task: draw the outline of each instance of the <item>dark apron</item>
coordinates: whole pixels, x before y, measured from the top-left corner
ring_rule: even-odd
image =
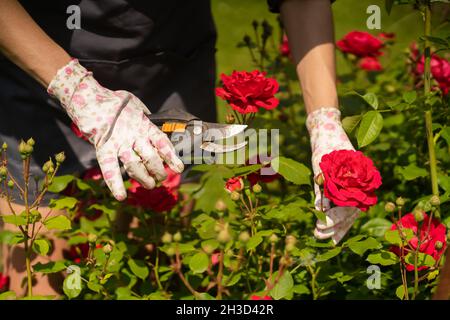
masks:
[[[215,76],[215,49],[216,33],[209,0],[141,0],[83,0],[79,1],[23,0],[22,4],[44,31],[73,57],[78,58],[81,64],[94,73],[94,77],[104,86],[113,90],[127,90],[139,97],[152,112],[156,112],[166,103],[177,103],[193,114],[207,121],[215,121],[216,113],[214,92]],[[31,172],[37,176],[44,176],[40,168],[49,157],[64,150],[68,158],[62,167],[61,174],[79,172],[96,164],[95,153],[91,145],[76,137],[70,129],[70,120],[57,102],[49,98],[44,88],[0,54],[0,144],[3,140],[9,144],[10,169],[17,178],[21,177],[21,161],[16,151],[19,140],[34,137],[36,143]],[[66,26],[66,20],[71,15],[65,12],[70,5],[78,5],[81,10],[81,30],[69,30]],[[23,203],[16,192],[14,202]]]

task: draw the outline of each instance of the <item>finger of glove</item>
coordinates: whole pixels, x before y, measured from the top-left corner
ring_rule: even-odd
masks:
[[[317,220],[316,224],[316,228],[324,230],[333,227],[338,224],[352,217],[355,213],[359,212],[359,209],[354,207],[336,207],[329,209],[326,213],[326,221]]]
[[[353,224],[355,220],[359,215],[360,214],[356,213],[350,218],[342,222],[334,228],[334,233],[332,237],[332,240],[334,244],[338,244],[348,232]]]
[[[315,198],[315,206],[316,210],[320,210],[325,211],[329,210],[331,206],[330,203],[329,199],[323,196],[323,201],[321,200],[322,198],[320,187],[316,184],[314,184]]]
[[[161,131],[154,124],[150,123],[149,132],[149,137],[151,142],[158,152],[160,156],[169,166],[174,172],[181,173],[184,169],[184,165],[182,161],[177,157],[175,150],[169,138]]]
[[[167,179],[167,173],[164,167],[162,160],[153,146],[148,139],[144,138],[140,138],[136,140],[134,145],[134,149],[139,156],[142,160],[142,162],[146,168],[157,180],[161,181]]]
[[[97,159],[104,179],[108,187],[112,193],[115,198],[120,201],[124,200],[127,196],[122,177],[120,169],[119,161],[117,157],[117,151],[112,147],[105,143],[101,148],[97,150]]]
[[[331,238],[334,234],[334,229],[324,230],[326,231],[318,230],[316,227],[314,230],[314,237],[321,240]]]
[[[151,113],[147,106],[137,97],[133,95],[133,103],[147,115],[150,115]]]
[[[120,159],[124,165],[124,167],[128,175],[133,179],[137,181],[145,188],[150,189],[154,188],[156,184],[154,179],[150,176],[141,158],[132,150],[127,150],[120,153]]]

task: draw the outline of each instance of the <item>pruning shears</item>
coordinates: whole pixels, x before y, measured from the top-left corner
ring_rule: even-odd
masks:
[[[199,118],[191,114],[177,105],[171,107],[167,106],[159,111],[148,116],[150,120],[169,136],[177,151],[189,149],[192,154],[199,148],[212,153],[225,153],[235,151],[244,147],[248,143],[245,141],[233,144],[221,144],[214,142],[234,137],[244,132],[248,125],[232,124],[224,124],[208,122],[203,121]]]

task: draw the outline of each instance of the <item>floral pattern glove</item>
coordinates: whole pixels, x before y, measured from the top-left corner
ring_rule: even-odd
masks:
[[[321,173],[320,164],[322,156],[336,150],[355,150],[342,126],[340,118],[341,114],[337,108],[321,108],[309,114],[307,118],[306,124],[310,137],[312,152],[312,165],[315,178]],[[325,211],[326,217],[326,221],[322,221],[318,220],[314,232],[315,237],[321,239],[326,239],[331,237],[334,243],[338,243],[344,237],[359,214],[359,209],[351,207],[337,207],[331,208],[329,199],[321,195],[319,186],[315,182],[314,186],[315,198],[315,209]]]
[[[175,150],[169,138],[145,116],[151,113],[144,104],[135,96],[131,93],[126,91],[114,91],[104,88],[94,79],[93,74],[80,65],[78,61],[75,59],[59,70],[47,89],[48,93],[58,99],[69,116],[78,127],[83,135],[93,144],[96,150],[96,154],[105,182],[116,199],[123,200],[127,197],[120,169],[119,160],[123,163],[124,168],[130,177],[141,183],[144,187],[149,189],[153,188],[158,180],[164,180],[167,175],[164,167],[163,160],[167,163],[171,169],[179,173],[183,171],[184,165],[176,155]]]

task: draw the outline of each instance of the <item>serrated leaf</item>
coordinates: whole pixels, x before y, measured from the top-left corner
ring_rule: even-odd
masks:
[[[47,274],[50,273],[56,273],[62,271],[66,269],[66,266],[64,262],[60,261],[55,261],[57,262],[51,262],[44,264],[40,263],[40,262],[34,265],[33,266],[33,271],[35,272],[39,272]]]
[[[66,216],[62,215],[59,215],[55,217],[52,217],[44,221],[44,225],[45,225],[47,229],[52,230],[54,229],[59,230],[70,230],[71,228],[71,222]]]
[[[280,156],[275,158],[271,162],[271,166],[273,170],[281,175],[287,180],[295,184],[300,185],[310,185],[310,178],[311,172],[309,168],[302,164],[294,160]]]
[[[361,256],[368,250],[379,249],[382,245],[375,239],[373,237],[369,237],[369,238],[359,241],[354,242],[350,242],[348,245],[351,250],[355,253]]]
[[[393,253],[388,251],[381,251],[381,252],[370,254],[366,260],[371,263],[374,264],[379,264],[383,266],[386,266],[398,263],[399,261],[398,257]]]
[[[333,258],[339,254],[341,252],[342,248],[340,247],[336,247],[336,248],[329,250],[326,252],[317,256],[316,259],[317,262],[321,262],[329,260]]]
[[[33,242],[33,246],[32,247],[34,251],[35,252],[40,255],[46,256],[50,250],[50,243],[45,239],[37,239]]]
[[[64,175],[62,176],[58,176],[53,178],[52,183],[49,185],[48,190],[49,191],[54,193],[58,193],[64,190],[68,185],[70,183],[75,179],[75,177],[71,175]]]
[[[425,266],[429,267],[434,266],[436,261],[435,260],[432,256],[424,253],[418,252],[417,257],[417,263],[418,267]],[[413,265],[414,265],[415,261],[414,260],[414,253],[408,253],[405,258],[405,260],[408,264]]]
[[[78,201],[76,198],[72,197],[61,197],[63,198],[56,199],[52,199],[50,203],[50,207],[56,210],[71,209],[73,209],[77,203]]]
[[[360,115],[357,115],[353,116],[345,117],[342,121],[342,125],[347,134],[350,134],[357,126],[360,122],[362,118],[362,116]]]
[[[275,300],[279,300],[284,298],[289,299],[293,298],[292,297],[293,293],[294,282],[290,272],[286,271],[281,275],[281,276],[278,281],[270,292],[270,294]],[[272,279],[273,283],[278,276],[278,272],[274,272]]]
[[[365,113],[361,121],[358,131],[357,136],[358,146],[361,148],[373,142],[377,138],[381,131],[383,126],[383,117],[379,112],[375,111],[370,111]]]
[[[403,94],[403,99],[406,103],[410,104],[414,103],[417,97],[417,95],[416,91],[409,91],[404,93]]]
[[[195,273],[202,273],[206,271],[209,265],[209,258],[207,254],[203,252],[198,252],[190,259],[189,264],[190,269]]]
[[[374,109],[377,110],[379,106],[378,97],[373,93],[369,92],[365,94],[361,97]]]
[[[255,249],[261,242],[262,244],[263,238],[259,235],[254,235],[254,236],[250,238],[248,242],[246,244],[247,251],[248,251]]]
[[[397,170],[398,173],[403,176],[403,178],[407,181],[415,180],[415,179],[428,176],[428,171],[425,169],[416,166],[416,165],[412,163],[405,167],[399,167]]]
[[[403,285],[398,286],[395,292],[397,297],[401,300],[403,300],[405,295],[405,290]]]
[[[133,273],[135,275],[139,278],[143,280],[144,280],[148,277],[149,273],[149,270],[144,261],[140,260],[129,259],[128,261],[128,265]]]
[[[0,294],[0,301],[7,300],[16,300],[17,298],[16,293],[13,291],[7,291]]]
[[[5,223],[14,224],[12,225],[21,226],[26,225],[27,223],[26,217],[22,215],[2,215],[2,218]]]

